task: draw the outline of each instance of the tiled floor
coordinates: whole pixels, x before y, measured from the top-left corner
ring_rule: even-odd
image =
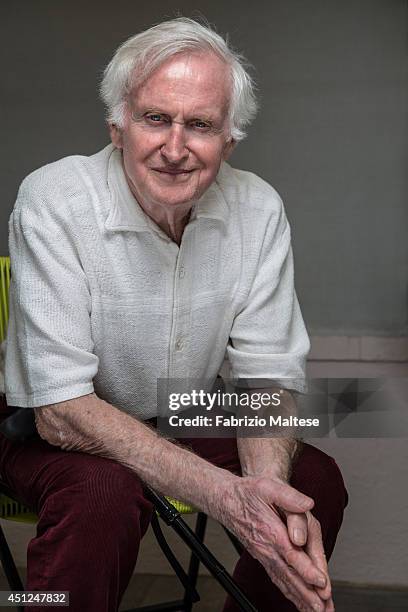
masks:
[[[334,596],[336,607],[336,612],[408,612],[408,590],[386,590],[350,587],[345,585],[337,585],[334,589]],[[146,605],[161,601],[179,599],[181,591],[177,579],[167,576],[135,575],[122,602],[121,610],[125,610],[142,604]],[[224,598],[223,592],[213,578],[202,576],[199,583],[199,590],[202,600],[193,607],[194,612],[221,612]]]
[[[334,585],[334,596],[336,608],[336,612],[408,612],[408,589],[379,589],[359,588],[343,585]],[[123,599],[120,610],[132,609],[138,606],[179,599],[182,591],[178,580],[171,576],[161,576],[142,574],[133,577]],[[225,594],[213,578],[205,576],[200,576],[198,588],[202,599],[193,608],[193,612],[221,612]],[[0,572],[0,590],[9,589],[4,576]],[[82,612],[100,612],[95,610],[85,610]],[[275,609],[270,612],[280,612]]]

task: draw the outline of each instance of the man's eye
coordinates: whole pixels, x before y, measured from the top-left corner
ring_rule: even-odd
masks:
[[[196,120],[192,122],[192,127],[199,129],[201,131],[205,130],[209,130],[211,127],[212,126],[208,123],[204,121],[200,120]]]
[[[154,123],[160,123],[165,121],[165,117],[163,117],[163,115],[157,113],[154,113],[146,115],[146,119],[151,122]]]

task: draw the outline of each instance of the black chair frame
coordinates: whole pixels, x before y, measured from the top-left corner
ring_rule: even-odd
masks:
[[[178,600],[130,609],[125,612],[191,612],[193,605],[201,599],[196,589],[200,562],[204,565],[223,588],[236,602],[242,612],[257,612],[256,608],[252,605],[231,576],[203,543],[206,529],[207,519],[206,513],[198,512],[194,532],[189,526],[175,507],[163,496],[146,485],[145,490],[146,495],[152,502],[156,511],[153,514],[151,524],[157,541],[162,551],[168,560],[184,589],[183,598]],[[24,591],[24,587],[3,531],[0,525],[0,560],[11,591]],[[166,540],[161,528],[158,516],[177,533],[191,551],[189,566],[187,573],[179,562]],[[0,492],[15,500],[18,508],[23,507],[13,491],[0,481]],[[232,533],[225,529],[228,536],[238,553],[242,552],[242,546]],[[17,607],[18,612],[23,612],[23,607]]]

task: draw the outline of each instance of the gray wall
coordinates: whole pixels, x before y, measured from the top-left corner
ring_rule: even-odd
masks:
[[[41,0],[2,3],[1,41],[7,68],[3,68],[1,101],[3,147],[0,222],[0,253],[7,253],[7,222],[19,183],[33,168],[71,153],[91,154],[107,143],[102,107],[96,96],[97,81],[114,48],[128,36],[177,11],[192,17],[198,9],[223,32],[229,32],[232,42],[244,51],[256,68],[262,108],[248,139],[238,149],[232,162],[237,166],[254,171],[272,183],[283,196],[293,230],[298,292],[309,330],[319,334],[384,335],[407,335],[408,208],[407,203],[407,5],[403,0],[276,0],[266,2],[231,1],[221,4],[208,0],[146,3],[124,0],[114,3]]]

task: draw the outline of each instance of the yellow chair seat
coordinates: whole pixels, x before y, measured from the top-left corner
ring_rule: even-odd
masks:
[[[24,523],[36,523],[38,520],[38,516],[30,510],[18,502],[9,497],[4,494],[0,494],[0,518],[14,521]]]
[[[25,506],[4,494],[0,494],[0,518],[2,519],[16,522],[32,524],[38,522],[38,516]],[[175,507],[180,514],[193,514],[197,512],[197,509],[183,502],[167,497],[166,499]]]

